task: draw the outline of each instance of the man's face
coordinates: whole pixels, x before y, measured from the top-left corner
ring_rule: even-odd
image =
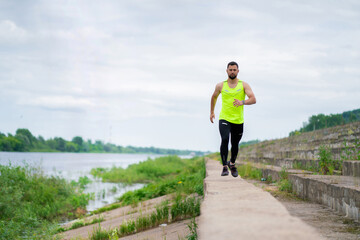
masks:
[[[235,65],[229,65],[229,66],[226,71],[227,71],[228,77],[231,79],[235,79],[237,76],[239,71],[237,66]]]

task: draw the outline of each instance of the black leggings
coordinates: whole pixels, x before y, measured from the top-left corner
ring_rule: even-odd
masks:
[[[238,153],[239,145],[239,143],[242,137],[243,133],[243,124],[237,124],[231,123],[225,120],[219,120],[219,129],[221,137],[221,141],[220,152],[223,165],[223,166],[227,165],[228,149],[228,145],[231,134],[231,157],[230,161],[234,164]]]

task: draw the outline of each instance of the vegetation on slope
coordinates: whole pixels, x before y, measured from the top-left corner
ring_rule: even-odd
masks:
[[[203,180],[205,177],[205,165],[203,157],[196,157],[189,159],[182,159],[177,156],[167,156],[154,159],[155,160],[150,159],[140,163],[131,165],[126,169],[118,168],[114,167],[110,169],[104,169],[100,168],[92,169],[91,173],[95,176],[103,179],[103,181],[130,183],[137,183],[150,182],[148,185],[141,189],[127,192],[118,199],[124,205],[135,204],[138,202],[172,193],[182,194],[189,195],[187,194],[197,193],[203,196]]]
[[[83,212],[91,195],[82,193],[82,190],[74,185],[69,183],[63,178],[51,176],[52,177],[45,176],[40,169],[32,168],[28,166],[23,167],[19,166],[4,165],[0,165],[0,239],[50,239],[55,228],[54,222],[64,217],[68,217],[77,213]]]
[[[303,127],[298,130],[293,131],[289,133],[289,136],[293,136],[300,133],[304,132],[308,132],[316,130],[345,124],[357,121],[360,121],[360,109],[344,112],[341,114],[333,114],[327,115],[321,114],[310,116],[308,122],[303,123]]]

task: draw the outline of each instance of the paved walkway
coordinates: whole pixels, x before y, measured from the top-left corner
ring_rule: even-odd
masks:
[[[205,179],[205,197],[201,207],[201,213],[198,224],[199,240],[231,240],[235,239],[266,240],[283,240],[313,239],[311,240],[323,239],[316,231],[315,229],[307,225],[299,219],[291,216],[284,206],[268,193],[247,182],[239,177],[233,179],[232,175],[220,177],[222,166],[216,161],[207,159],[206,168],[207,176]]]

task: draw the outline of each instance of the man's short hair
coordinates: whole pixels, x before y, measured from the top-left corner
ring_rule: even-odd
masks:
[[[231,66],[236,65],[237,67],[238,68],[239,68],[237,63],[233,61],[232,61],[228,63],[227,67],[228,69],[230,65]]]

